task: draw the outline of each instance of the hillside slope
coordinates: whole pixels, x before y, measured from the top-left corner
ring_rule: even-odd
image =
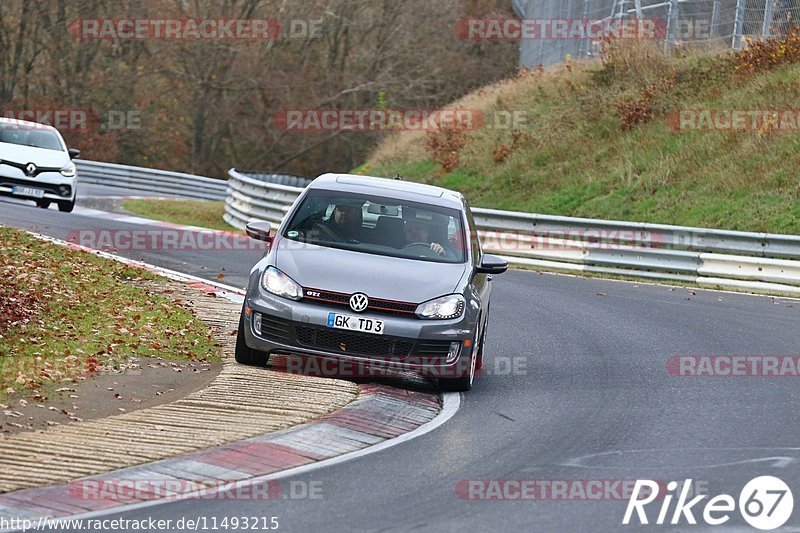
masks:
[[[800,126],[791,122],[800,101],[800,39],[796,34],[783,42],[754,47],[743,55],[677,52],[668,55],[645,45],[612,48],[600,63],[564,65],[552,70],[527,73],[480,90],[451,105],[461,109],[480,109],[490,116],[497,111],[523,112],[528,124],[515,130],[483,128],[464,132],[465,143],[461,149],[456,139],[445,140],[445,149],[457,153],[458,165],[444,173],[427,144],[442,133],[401,132],[386,140],[356,172],[390,176],[399,171],[407,179],[437,184],[464,192],[475,206],[550,214],[800,234]],[[708,112],[790,110],[778,129],[764,122],[739,130],[680,128],[675,113],[689,110]]]

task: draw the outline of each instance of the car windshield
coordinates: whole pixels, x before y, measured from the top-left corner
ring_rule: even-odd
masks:
[[[465,259],[463,224],[460,210],[381,197],[322,190],[311,190],[287,226],[283,235],[290,240],[323,246],[379,255],[445,263],[463,263]]]
[[[41,127],[25,125],[17,123],[4,123],[0,122],[0,142],[5,143],[33,147],[54,150],[63,151],[63,146],[58,136],[54,131]]]

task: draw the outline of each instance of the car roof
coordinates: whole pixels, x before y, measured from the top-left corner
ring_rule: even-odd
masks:
[[[0,123],[13,124],[22,126],[26,126],[38,129],[45,129],[54,131],[58,132],[56,128],[50,125],[46,124],[28,121],[5,117],[0,117]]]
[[[308,187],[312,189],[319,189],[357,193],[372,194],[421,203],[455,208],[459,210],[463,209],[463,196],[458,192],[435,186],[395,179],[349,174],[327,173],[317,177]]]

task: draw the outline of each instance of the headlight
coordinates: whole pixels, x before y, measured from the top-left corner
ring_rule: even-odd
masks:
[[[262,277],[261,282],[262,287],[267,291],[278,296],[294,300],[300,300],[302,297],[302,287],[288,276],[273,266],[267,268]]]
[[[465,301],[463,296],[459,294],[453,294],[431,300],[423,303],[418,306],[416,310],[416,314],[419,318],[426,319],[452,319],[459,318],[463,314],[465,307]]]
[[[75,163],[70,162],[64,165],[60,171],[61,174],[66,177],[74,177],[77,171]]]

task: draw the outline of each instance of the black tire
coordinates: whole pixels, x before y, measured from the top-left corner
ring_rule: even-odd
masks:
[[[481,334],[479,345],[477,358],[476,365],[476,371],[482,369],[484,365],[484,352],[486,332],[488,328],[488,324],[490,315],[490,303],[486,311],[486,316]]]
[[[478,350],[476,364],[475,369],[477,371],[482,369],[484,365],[484,350],[485,342],[486,330],[488,326],[488,316],[485,324],[482,331],[479,344],[477,348]]]
[[[36,207],[46,209],[50,206],[51,202],[50,200],[36,200]]]
[[[68,213],[73,211],[74,205],[75,207],[75,202],[73,201],[58,201],[57,203],[59,211]]]
[[[256,366],[266,366],[269,356],[268,354],[251,348],[246,344],[244,330],[245,326],[244,317],[244,312],[240,316],[235,349],[235,361],[241,364]]]

